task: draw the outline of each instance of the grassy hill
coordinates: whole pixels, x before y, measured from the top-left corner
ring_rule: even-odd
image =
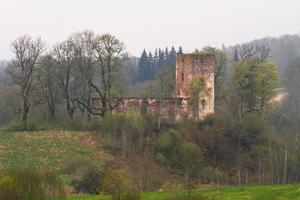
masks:
[[[26,167],[30,168],[33,167],[38,167],[43,169],[60,171],[64,163],[76,159],[82,159],[101,162],[103,160],[109,159],[109,156],[97,148],[97,146],[94,142],[92,133],[82,132],[60,131],[27,132],[9,132],[1,130],[0,133],[0,168]]]
[[[106,160],[111,159],[111,157],[103,152],[95,142],[94,133],[84,132],[60,131],[26,132],[9,132],[0,130],[0,168],[25,167],[34,167],[38,166],[43,169],[56,170],[64,175],[61,171],[63,164],[67,161],[81,158],[92,161],[96,160],[100,162]],[[218,189],[206,189],[193,191],[193,193],[203,197],[203,199],[218,200],[295,200],[300,199],[300,185],[276,185],[272,186],[260,186],[238,187],[230,187]],[[141,194],[144,200],[167,200],[164,198],[174,195],[185,195],[186,191],[181,191],[173,192],[150,192]],[[67,200],[96,200],[100,197],[94,196],[69,196]],[[109,197],[105,197],[101,200],[109,200]]]
[[[275,185],[271,186],[260,186],[238,187],[231,187],[219,189],[212,189],[196,190],[192,193],[201,196],[203,200],[300,200],[300,185]],[[150,192],[142,194],[142,200],[167,200],[167,197],[185,195],[186,191],[180,191],[176,192],[172,191],[173,192]],[[98,200],[100,197],[92,196],[70,196],[67,200]],[[109,200],[109,197],[105,197],[100,200]]]

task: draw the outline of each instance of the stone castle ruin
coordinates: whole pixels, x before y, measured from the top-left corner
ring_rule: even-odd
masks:
[[[174,93],[172,98],[124,98],[120,100],[115,110],[117,112],[122,112],[141,111],[142,113],[151,112],[159,115],[166,119],[175,120],[180,120],[185,118],[202,119],[209,114],[214,113],[214,71],[213,67],[214,63],[214,59],[213,55],[205,54],[178,54],[176,58],[176,84]],[[199,99],[195,98],[198,100],[196,105],[191,105],[190,101],[191,97],[191,82],[195,77],[200,77],[204,80],[206,91],[210,91],[203,94],[200,89],[199,95]],[[101,99],[97,98],[93,98],[92,101],[94,115],[99,115],[99,106],[101,106]]]

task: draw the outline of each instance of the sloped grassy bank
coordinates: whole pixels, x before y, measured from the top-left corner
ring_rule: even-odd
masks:
[[[295,184],[293,185],[277,185],[259,186],[237,187],[229,187],[218,189],[214,189],[194,190],[193,193],[194,195],[198,195],[202,197],[201,199],[214,200],[296,200],[300,199],[300,184]],[[170,192],[149,192],[141,194],[143,200],[165,200],[172,199],[177,196],[185,196],[187,192],[185,191],[174,191]],[[107,200],[111,199],[108,196],[100,198],[96,196],[69,196],[68,200]]]

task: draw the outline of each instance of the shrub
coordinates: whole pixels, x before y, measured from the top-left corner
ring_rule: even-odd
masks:
[[[65,120],[61,122],[55,123],[54,122],[51,126],[52,129],[66,130],[77,131],[100,131],[100,121],[98,118],[94,118],[90,121],[79,119],[69,120]]]
[[[17,188],[16,185],[16,181],[13,177],[9,176],[5,176],[0,179],[0,199],[9,199],[13,200],[17,198],[16,194],[15,192]]]
[[[207,199],[205,198],[200,194],[193,194],[189,196],[190,195],[184,194],[171,194],[173,195],[169,195],[164,198],[164,200],[202,200]]]
[[[23,122],[19,121],[13,121],[9,123],[8,128],[9,131],[22,131],[24,130],[24,126]]]
[[[97,189],[99,188],[103,175],[101,168],[97,167],[98,166],[90,161],[82,159],[77,159],[79,160],[72,160],[66,163],[63,170],[71,176],[71,186],[76,190],[74,191],[79,192],[91,194],[97,194]]]
[[[124,192],[120,195],[119,199],[112,199],[115,200],[140,200],[141,198],[141,197],[140,193],[136,192]]]
[[[47,125],[43,122],[37,121],[39,120],[32,119],[30,120],[28,120],[27,125],[27,131],[38,131],[45,130],[47,129]]]
[[[76,120],[65,120],[63,121],[53,125],[52,128],[56,128],[62,130],[67,130],[78,131],[83,130],[83,126],[84,126],[82,121]]]
[[[8,128],[9,131],[38,131],[45,130],[47,129],[47,125],[45,123],[41,122],[40,122],[37,120],[31,119],[27,121],[27,129],[25,130],[24,122],[23,122],[19,120],[12,121],[9,125]]]
[[[97,194],[97,189],[99,188],[103,174],[99,169],[93,168],[88,168],[82,176],[78,179],[73,179],[71,183],[71,184],[77,192],[87,193],[90,194]]]
[[[112,199],[113,200],[137,200],[141,199],[140,194],[136,192],[130,180],[118,171],[116,170],[110,169],[108,170],[107,170],[104,176],[100,186],[98,190],[100,194],[101,193],[107,194],[111,195]]]
[[[180,149],[178,148],[184,141],[179,132],[176,131],[172,129],[170,129],[170,130],[162,134],[159,138],[158,143],[156,148],[158,153],[156,158],[159,163],[162,164],[167,164],[174,167],[177,165],[179,158],[179,151]]]
[[[101,132],[104,133],[107,143],[106,149],[110,151],[114,154],[122,152],[125,159],[127,154],[130,149],[136,149],[140,150],[143,145],[143,138],[145,132],[144,129],[145,123],[144,119],[141,115],[137,115],[131,116],[120,113],[116,113],[112,114],[108,114],[100,121]]]
[[[63,185],[61,181],[57,177],[54,173],[46,172],[42,172],[36,169],[31,170],[25,169],[18,170],[14,170],[3,172],[0,176],[0,199],[19,200],[45,200],[56,199],[58,200],[65,199],[65,195]]]

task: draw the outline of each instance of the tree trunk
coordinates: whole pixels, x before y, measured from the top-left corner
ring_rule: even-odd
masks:
[[[51,101],[49,101],[48,104],[49,118],[49,120],[50,122],[55,121],[56,117],[55,116],[55,104]]]
[[[288,155],[287,145],[285,148],[285,152],[284,165],[284,169],[283,180],[283,184],[286,184],[287,182],[287,155],[288,157],[287,153]]]
[[[239,165],[237,170],[238,184],[239,188],[241,185],[241,174],[240,167]]]
[[[280,171],[279,166],[278,164],[277,171],[277,183],[279,186],[280,182]]]
[[[186,174],[187,183],[188,195],[188,200],[191,200],[191,189],[190,176],[188,171]]]
[[[260,185],[262,183],[262,179],[261,174],[262,168],[261,170],[262,167],[261,158],[259,158],[259,167],[258,171],[259,175],[258,173],[259,177],[258,181],[259,179],[258,183],[259,182]]]
[[[248,185],[248,169],[246,167],[245,172],[245,185]]]
[[[22,118],[23,126],[24,130],[27,130],[27,124],[28,118],[29,108],[30,110],[29,100],[27,95],[24,95],[23,98],[23,107]]]
[[[273,183],[273,170],[272,155],[272,132],[270,132],[269,145],[269,157],[270,171],[270,175],[271,177],[270,176],[271,182],[272,185]]]

